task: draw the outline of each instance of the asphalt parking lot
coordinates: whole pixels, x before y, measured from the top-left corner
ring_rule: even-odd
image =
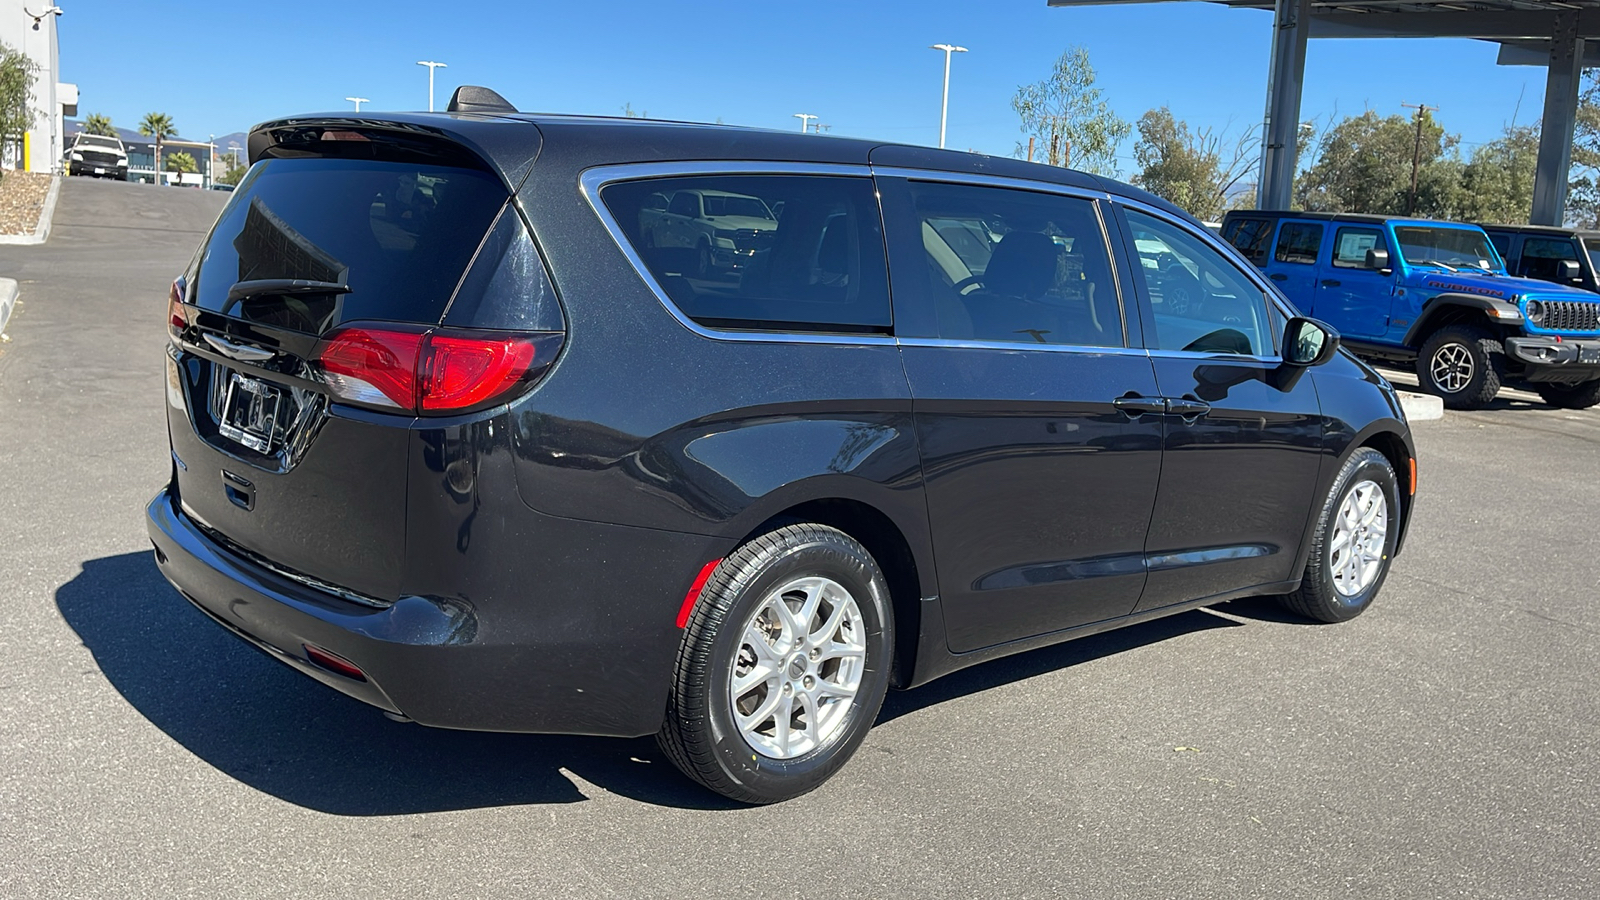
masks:
[[[22,300],[0,363],[0,897],[918,896],[1251,897],[1575,897],[1592,895],[1600,862],[1600,580],[1594,510],[1600,510],[1600,411],[1553,411],[1528,394],[1506,394],[1494,409],[1417,424],[1422,486],[1419,513],[1383,595],[1369,614],[1342,626],[1309,625],[1262,601],[1241,601],[981,666],[894,696],[857,758],[821,791],[776,808],[735,808],[689,783],[646,741],[445,732],[395,723],[276,664],[222,632],[168,588],[150,558],[142,508],[167,476],[161,365],[165,294],[227,195],[69,178],[46,246],[0,248],[0,273],[20,280]]]

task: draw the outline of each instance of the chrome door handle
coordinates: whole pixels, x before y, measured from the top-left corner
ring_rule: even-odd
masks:
[[[1168,398],[1166,402],[1166,411],[1179,416],[1187,420],[1191,420],[1207,414],[1211,409],[1211,405],[1203,401],[1186,398]]]
[[[1112,406],[1133,418],[1149,413],[1161,413],[1166,411],[1166,402],[1161,398],[1147,398],[1131,392],[1129,394],[1114,400]]]

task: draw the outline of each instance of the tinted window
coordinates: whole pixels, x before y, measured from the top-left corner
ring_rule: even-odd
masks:
[[[1568,238],[1542,238],[1530,237],[1522,240],[1522,251],[1521,274],[1531,278],[1541,278],[1547,281],[1559,281],[1564,280],[1561,273],[1561,263],[1566,260],[1578,261],[1578,250]]]
[[[1316,263],[1324,229],[1320,224],[1289,222],[1284,224],[1280,230],[1275,255],[1276,261],[1282,263],[1304,264],[1311,265]]]
[[[1142,278],[1155,320],[1154,349],[1270,356],[1274,352],[1264,296],[1260,288],[1218,252],[1205,245],[1201,239],[1172,223],[1130,210],[1126,214]]]
[[[1120,305],[1103,228],[1092,201],[1024,191],[914,181],[909,185],[925,260],[927,299],[934,306],[938,337],[957,340],[1090,346],[1124,346]]]
[[[1336,233],[1332,262],[1335,267],[1348,268],[1366,268],[1366,251],[1373,249],[1385,249],[1380,230],[1368,228],[1340,227]]]
[[[811,176],[706,175],[616,183],[602,189],[602,199],[655,280],[686,316],[713,327],[858,332],[890,330],[891,317],[880,215],[871,180],[862,178]],[[672,194],[669,210],[676,213],[685,197],[705,200],[704,214],[688,218],[664,215],[648,206],[650,196],[656,193]],[[772,210],[782,207],[781,221]]]
[[[1266,261],[1266,249],[1275,220],[1239,217],[1229,222],[1223,236],[1248,258],[1259,265]]]
[[[1489,232],[1489,237],[1491,242],[1504,260],[1510,261],[1512,236],[1506,233]]]
[[[679,192],[673,196],[671,203],[668,209],[671,214],[694,217],[700,213],[696,195],[689,192]],[[651,207],[650,198],[646,198],[646,206]]]
[[[437,323],[472,257],[508,196],[500,180],[482,171],[352,159],[269,159],[257,163],[236,190],[219,219],[201,256],[194,298],[202,308],[281,327],[318,334],[338,322],[363,319]],[[229,302],[229,289],[240,281],[299,278],[348,286],[348,293],[259,295]]]

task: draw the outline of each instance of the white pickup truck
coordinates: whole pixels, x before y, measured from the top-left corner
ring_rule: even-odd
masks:
[[[718,270],[738,271],[750,262],[758,251],[769,247],[778,224],[778,218],[762,199],[748,195],[712,190],[679,190],[670,195],[654,194],[647,199],[640,213],[643,240],[647,249],[694,250],[693,274],[703,278]]]
[[[66,163],[69,176],[85,175],[127,180],[128,159],[125,147],[117,137],[78,133],[66,153]]]

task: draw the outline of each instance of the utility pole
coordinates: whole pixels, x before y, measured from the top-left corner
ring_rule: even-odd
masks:
[[[811,114],[796,113],[792,116],[801,119],[801,129],[802,133],[808,132],[810,120],[819,119],[819,115]]]
[[[1430,111],[1436,111],[1440,108],[1419,104],[1401,103],[1403,107],[1416,109],[1416,132],[1411,180],[1411,186],[1407,209],[1407,216],[1414,216],[1418,189],[1418,179],[1420,164],[1420,147],[1422,138],[1423,116]]]
[[[434,112],[434,78],[436,69],[442,67],[447,67],[447,64],[433,61],[419,61],[415,64],[428,67],[429,75],[429,101],[428,110]]]

